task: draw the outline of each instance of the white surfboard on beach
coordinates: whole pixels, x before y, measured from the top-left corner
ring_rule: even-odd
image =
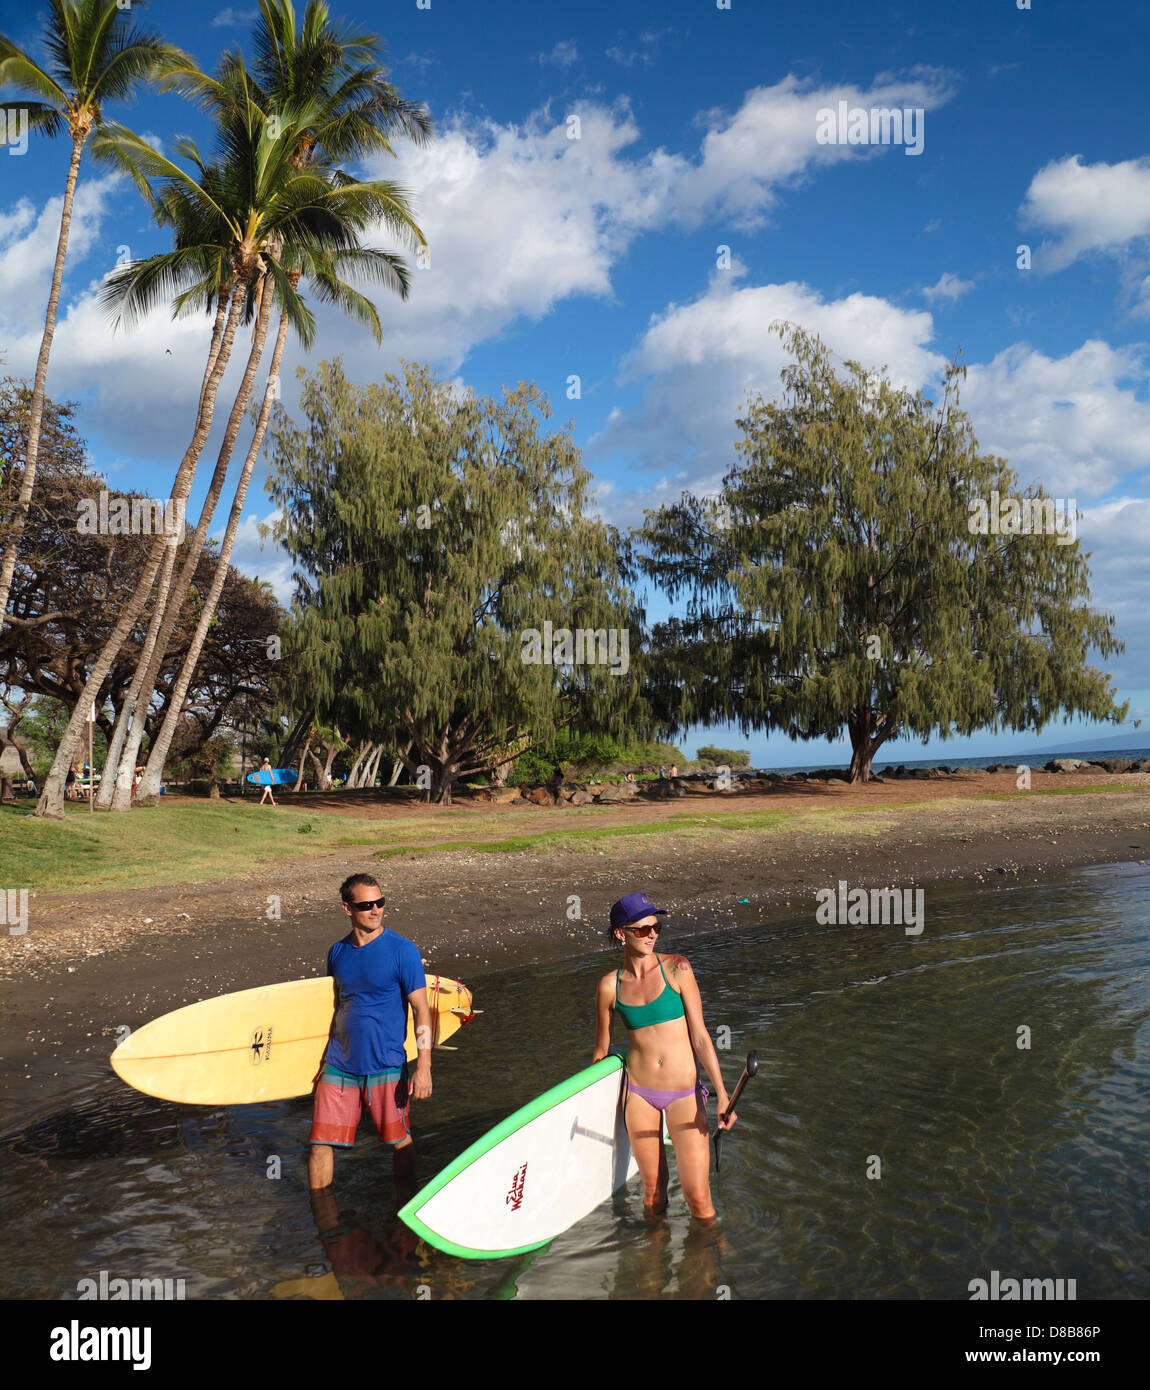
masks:
[[[540,1247],[590,1213],[638,1171],[621,1113],[622,1059],[613,1054],[554,1087],[506,1119],[473,1144],[398,1212],[401,1219],[432,1245],[450,1254],[473,1259],[511,1256]]]

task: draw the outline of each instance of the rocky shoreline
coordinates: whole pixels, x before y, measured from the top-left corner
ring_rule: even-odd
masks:
[[[528,787],[491,788],[473,793],[476,801],[502,805],[529,804],[539,806],[610,804],[631,801],[659,801],[685,797],[691,793],[767,793],[780,788],[802,784],[824,785],[835,782],[851,785],[848,771],[839,767],[787,773],[742,768],[706,771],[694,771],[654,780],[626,781],[594,779]],[[901,764],[880,774],[872,773],[866,786],[904,780],[930,781],[946,778],[1033,772],[1041,769],[1021,764],[995,763],[983,769],[962,766],[908,767]],[[1104,773],[1110,775],[1150,772],[1150,757],[1136,760],[1121,757],[1096,760],[1053,758],[1042,765],[1041,771],[1052,774]]]

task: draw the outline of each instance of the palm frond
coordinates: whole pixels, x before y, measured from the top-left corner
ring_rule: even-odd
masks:
[[[131,263],[112,272],[106,279],[98,295],[100,306],[106,310],[109,324],[114,330],[122,324],[134,326],[150,314],[162,303],[177,295],[182,299],[193,289],[211,282],[213,295],[217,290],[221,279],[219,260],[206,253],[204,248],[196,247],[157,255]]]
[[[275,289],[276,298],[284,315],[288,320],[305,350],[310,350],[314,342],[316,327],[314,318],[283,267],[272,258],[265,257],[266,273]]]
[[[8,40],[0,38],[0,88],[11,86],[34,95],[43,105],[54,107],[63,112],[67,111],[70,101],[69,94],[44,70],[18,50]]]

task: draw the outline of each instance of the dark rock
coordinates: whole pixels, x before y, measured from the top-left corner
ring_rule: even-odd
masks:
[[[597,799],[599,803],[604,804],[617,803],[630,800],[637,795],[638,789],[635,783],[624,783],[605,786],[598,794]]]
[[[513,802],[520,799],[520,792],[518,788],[508,788],[491,788],[479,794],[478,799],[492,803],[505,804]]]
[[[1084,760],[1073,758],[1056,758],[1048,761],[1044,766],[1044,770],[1049,773],[1074,773],[1090,765]]]
[[[673,781],[667,780],[657,781],[649,784],[644,788],[643,793],[644,798],[650,800],[663,800],[685,795],[685,789],[677,785],[679,778]]]
[[[1098,767],[1111,774],[1119,774],[1129,771],[1133,766],[1133,760],[1121,758],[1108,758],[1101,760],[1092,760],[1091,766]]]

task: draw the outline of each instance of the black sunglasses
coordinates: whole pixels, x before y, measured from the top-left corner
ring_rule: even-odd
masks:
[[[352,912],[360,912],[372,910],[378,908],[382,909],[385,904],[385,898],[382,896],[374,900],[351,901],[346,904]]]

